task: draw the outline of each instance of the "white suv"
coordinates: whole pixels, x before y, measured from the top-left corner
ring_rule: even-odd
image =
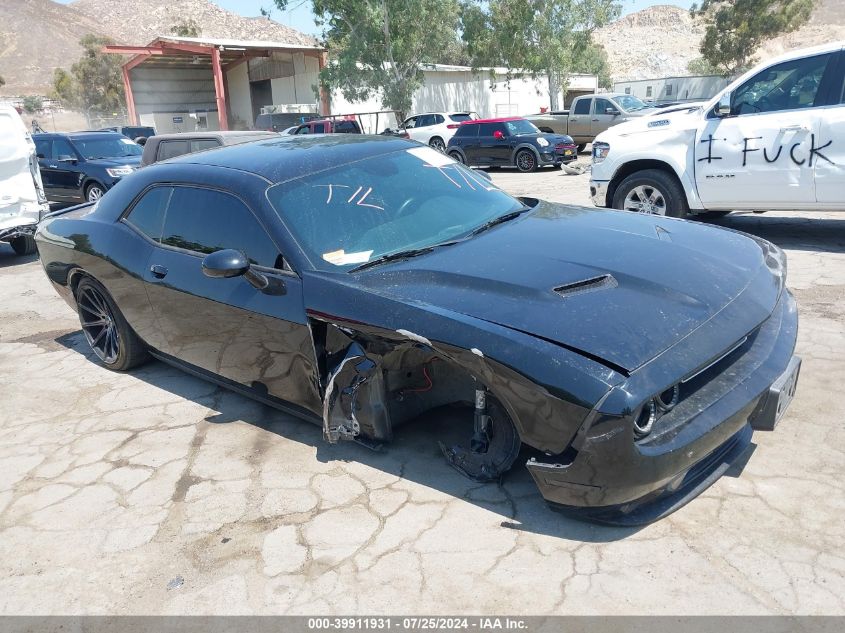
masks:
[[[680,217],[710,212],[718,215],[733,210],[845,210],[845,45],[845,41],[790,53],[761,64],[732,83],[707,104],[649,116],[615,126],[598,136],[593,145],[591,193],[595,205]]]
[[[406,119],[402,125],[412,139],[427,144],[440,151],[445,151],[446,146],[462,122],[479,118],[475,112],[445,112],[417,114]]]

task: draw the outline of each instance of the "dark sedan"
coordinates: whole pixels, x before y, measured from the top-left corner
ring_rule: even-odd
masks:
[[[455,134],[448,142],[446,153],[454,159],[467,165],[492,167],[513,166],[523,172],[532,172],[542,166],[561,166],[577,159],[577,147],[571,136],[543,133],[528,120],[516,117],[493,119],[478,119],[461,123]]]
[[[36,134],[32,136],[35,143],[44,188],[48,201],[56,203],[70,203],[97,200],[125,176],[139,167],[143,148],[118,132],[89,132]]]
[[[748,447],[752,429],[773,429],[793,396],[800,362],[793,354],[797,329],[796,304],[785,286],[785,254],[768,242],[736,232],[669,218],[560,205],[506,195],[484,176],[423,145],[389,136],[336,135],[280,138],[188,155],[138,171],[98,202],[54,214],[40,224],[36,238],[44,270],[59,293],[78,312],[84,335],[99,359],[109,368],[125,371],[153,356],[318,424],[327,441],[354,440],[371,446],[389,442],[402,424],[438,407],[463,407],[463,441],[440,444],[447,463],[475,481],[495,481],[511,468],[524,444],[533,449],[527,467],[548,503],[585,518],[616,524],[641,524],[668,514],[714,482]]]

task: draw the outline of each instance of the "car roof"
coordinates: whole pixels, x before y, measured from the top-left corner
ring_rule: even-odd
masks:
[[[525,119],[523,118],[525,117],[515,116],[505,117],[482,119],[471,120],[462,122],[461,125],[469,125],[485,123],[494,123],[516,121]]]
[[[273,138],[219,148],[180,156],[168,160],[165,164],[170,166],[189,165],[206,165],[233,169],[255,174],[272,183],[290,180],[362,159],[408,149],[419,148],[419,144],[399,137],[378,135],[317,134],[313,135],[277,135]]]
[[[126,138],[121,133],[113,131],[89,130],[91,131],[61,132],[53,132],[34,134],[32,138],[66,138],[83,140],[85,139],[108,138],[115,137]]]
[[[205,131],[173,133],[156,135],[148,139],[160,140],[201,139],[216,139],[220,140],[225,144],[229,142],[238,142],[242,139],[247,139],[252,138],[255,140],[279,137],[279,133],[256,130],[245,130],[241,131],[233,130],[231,131]]]

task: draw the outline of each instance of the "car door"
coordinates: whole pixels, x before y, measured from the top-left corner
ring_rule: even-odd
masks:
[[[480,135],[481,129],[484,124],[469,124],[460,128],[454,139],[463,151],[469,165],[478,165],[480,158]]]
[[[55,172],[58,168],[57,164],[53,168],[52,155],[52,139],[47,138],[34,138],[36,149],[36,153],[39,164],[39,168],[41,175],[44,192],[48,199],[54,198],[54,186],[53,181],[55,176]]]
[[[84,200],[84,193],[82,187],[85,176],[82,165],[83,160],[68,140],[62,137],[54,137],[52,141],[51,159],[47,167],[52,171],[50,179],[52,183],[53,195],[56,199],[65,201]]]
[[[474,164],[485,165],[507,164],[510,160],[509,143],[507,132],[503,123],[481,123],[479,126],[477,158]],[[501,133],[501,138],[497,138],[496,132]]]
[[[696,185],[704,207],[713,209],[798,209],[815,205],[814,169],[826,149],[826,141],[820,137],[820,112],[819,101],[824,95],[823,87],[833,54],[824,54],[790,60],[763,69],[734,90],[731,96],[731,115],[721,118],[711,111],[698,128],[694,152]]]
[[[836,69],[832,76],[829,93],[829,105],[820,109],[819,116],[820,120],[818,144],[826,146],[820,150],[814,165],[814,178],[817,202],[819,207],[845,211],[845,141],[845,103],[845,52],[841,52],[836,55]]]
[[[579,97],[574,100],[570,112],[568,123],[568,134],[577,142],[588,142],[591,138],[591,115],[592,97]]]
[[[617,105],[610,100],[605,98],[595,98],[593,101],[590,131],[590,135],[594,137],[606,130],[615,123],[620,111]],[[617,113],[615,114],[608,114],[608,110]]]
[[[427,143],[431,135],[431,126],[433,123],[433,116],[426,114],[417,116],[414,127],[408,131],[409,135],[412,139],[420,142]]]
[[[258,395],[279,399],[316,413],[321,410],[313,346],[303,303],[301,280],[286,265],[279,248],[249,207],[233,193],[205,187],[174,185],[170,196],[159,243],[151,255],[145,281],[149,301],[164,338],[161,351],[185,363],[238,384]],[[205,255],[226,248],[239,249],[262,274],[278,282],[282,291],[269,294],[255,288],[243,276],[231,278],[209,278],[202,273],[202,262]]]

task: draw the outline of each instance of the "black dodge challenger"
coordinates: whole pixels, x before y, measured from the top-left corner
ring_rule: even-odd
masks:
[[[568,206],[506,195],[486,177],[429,148],[399,138],[335,135],[275,139],[185,156],[135,172],[97,202],[52,214],[40,224],[36,238],[43,267],[56,289],[78,313],[84,335],[99,359],[113,370],[127,370],[152,356],[321,425],[326,441],[353,440],[375,447],[389,441],[399,425],[437,407],[463,407],[467,426],[461,442],[440,443],[446,462],[475,481],[497,481],[515,462],[523,444],[534,448],[526,465],[545,499],[554,507],[594,521],[625,525],[643,524],[671,513],[715,481],[747,448],[753,429],[772,430],[793,397],[801,360],[793,355],[797,329],[796,304],[786,288],[784,252],[766,241],[733,231],[656,216]]]

